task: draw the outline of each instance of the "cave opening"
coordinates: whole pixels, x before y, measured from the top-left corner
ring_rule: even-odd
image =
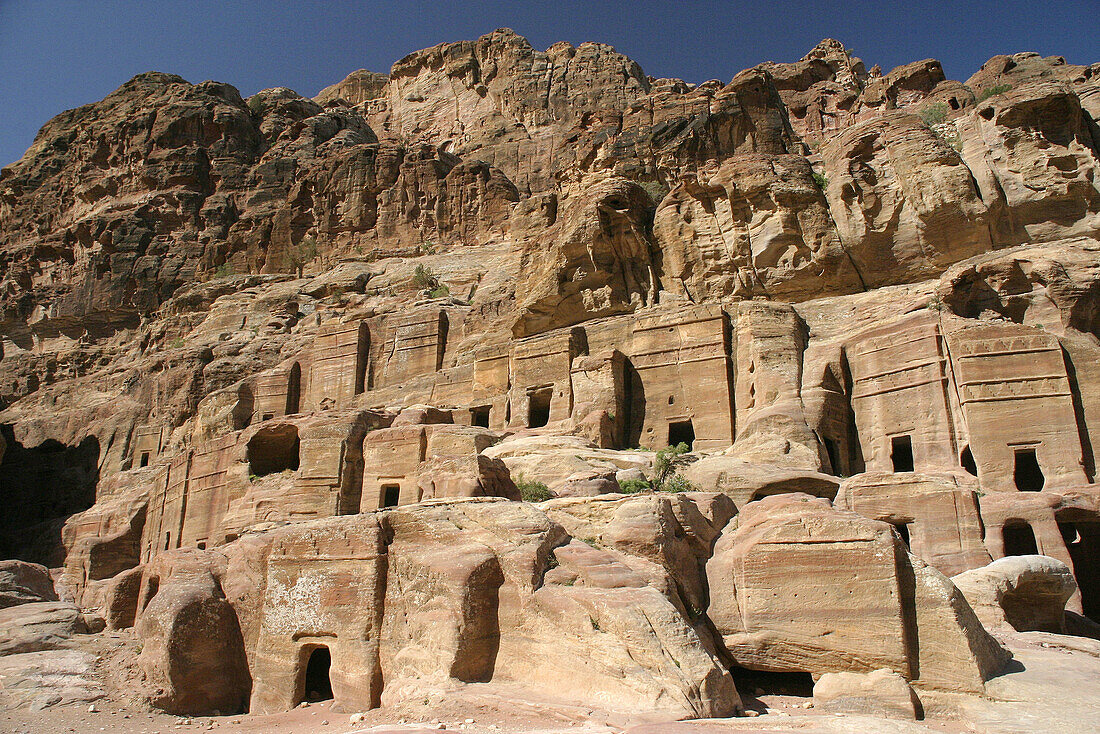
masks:
[[[0,505],[5,509],[0,515],[0,558],[16,559],[57,567],[64,563],[65,551],[61,536],[61,520],[89,508],[94,504],[100,471],[101,449],[97,436],[88,436],[71,446],[50,438],[33,447],[25,447],[16,439],[13,425],[2,425],[0,429],[6,448],[0,461]]]
[[[960,455],[960,464],[963,469],[973,476],[977,476],[978,474],[976,463],[969,445],[966,445]]]
[[[1100,522],[1059,522],[1058,525],[1073,563],[1073,570],[1081,595],[1084,614],[1100,624]]]
[[[489,428],[490,424],[490,420],[491,406],[478,406],[470,409],[471,417],[471,425],[485,428]]]
[[[551,409],[551,403],[553,395],[553,387],[544,387],[533,390],[528,393],[528,428],[537,428],[546,426],[549,422]]]
[[[1021,491],[1041,491],[1045,484],[1045,477],[1039,464],[1035,448],[1017,449],[1014,454],[1014,482],[1017,489]]]
[[[258,477],[289,470],[298,470],[300,463],[300,443],[296,425],[278,425],[264,428],[257,432],[248,443],[246,453],[250,474]]]
[[[1029,524],[1022,522],[1013,522],[1004,526],[1002,533],[1004,544],[1004,552],[1006,556],[1035,555],[1039,554],[1037,543],[1034,532]]]
[[[330,675],[331,663],[331,654],[327,646],[317,646],[310,651],[303,678],[302,696],[301,700],[312,702],[324,701],[333,699],[333,694]]]
[[[400,486],[397,484],[388,484],[382,486],[381,490],[382,494],[382,498],[381,507],[385,508],[398,506],[400,502]]]
[[[668,428],[668,445],[674,447],[682,443],[686,445],[691,451],[695,438],[695,434],[691,420],[678,421],[670,422]]]
[[[299,363],[295,362],[292,367],[288,378],[286,403],[285,410],[285,415],[293,415],[298,413],[300,409],[301,387],[301,368]]]
[[[891,459],[893,471],[898,473],[903,472],[914,472],[914,456],[913,452],[912,439],[910,435],[900,435],[891,438]]]
[[[899,522],[897,523],[893,523],[893,526],[903,541],[907,549],[911,549],[911,542],[909,524],[907,523]]]

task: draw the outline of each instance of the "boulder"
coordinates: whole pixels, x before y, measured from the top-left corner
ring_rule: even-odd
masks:
[[[0,657],[0,711],[25,710],[38,711],[49,707],[77,704],[87,704],[104,698],[106,694],[102,679],[96,674],[97,656],[92,653],[73,650],[50,650],[16,654]]]
[[[965,597],[985,626],[991,630],[1039,631],[1061,633],[1066,632],[1065,605],[1077,588],[1072,572],[1066,564],[1056,559],[1039,555],[1003,557],[981,568],[970,570],[952,577],[952,582]]]
[[[895,719],[914,720],[919,718],[923,710],[915,691],[905,678],[892,670],[881,669],[868,673],[826,673],[815,682],[813,690],[814,708],[828,713],[861,715]]]
[[[160,556],[146,567],[142,585],[142,603],[135,631],[143,646],[136,662],[145,673],[150,703],[157,708],[180,715],[208,715],[215,710],[225,713],[246,711],[251,683],[239,621],[233,608],[225,598],[220,583],[226,563],[225,557],[212,552],[180,550]]]
[[[978,506],[977,481],[963,472],[932,475],[907,472],[899,473],[872,471],[844,479],[834,502],[838,508],[847,509],[869,518],[884,521],[904,530],[910,552],[945,574],[954,574],[989,563],[989,554],[983,542],[983,529]]]
[[[56,602],[32,602],[0,610],[0,656],[68,648],[75,645],[74,635],[87,632],[85,621],[78,608],[68,603]]]
[[[0,609],[32,602],[57,601],[57,596],[48,570],[42,565],[16,560],[0,561]]]
[[[801,493],[830,499],[835,496],[840,482],[838,477],[810,470],[754,463],[733,456],[717,455],[703,458],[685,467],[681,473],[702,491],[719,492],[731,498],[736,506],[740,508],[752,501],[768,496],[787,493]]]
[[[963,598],[945,577],[909,555],[890,525],[832,508],[827,500],[800,494],[785,494],[747,504],[718,539],[706,570],[710,591],[709,616],[735,663],[743,667],[767,671],[868,672],[885,667],[924,687],[956,691],[981,692],[985,680],[998,672],[1007,660],[1007,653],[989,636]]]

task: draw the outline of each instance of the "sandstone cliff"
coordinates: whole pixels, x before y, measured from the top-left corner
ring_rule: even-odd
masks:
[[[828,39],[795,63],[768,63],[702,84],[652,76],[605,44],[557,44],[542,52],[504,28],[481,38],[413,52],[384,73],[359,70],[310,99],[282,87],[244,98],[230,85],[152,72],[135,77],[103,100],[50,119],[22,159],[0,172],[0,502],[0,555],[52,567],[60,598],[140,636],[147,698],[167,711],[284,710],[301,702],[314,653],[331,656],[331,694],[363,709],[488,682],[513,692],[552,679],[559,703],[630,708],[680,717],[727,716],[743,708],[730,671],[825,674],[891,669],[919,690],[981,693],[1006,656],[948,578],[1007,555],[1051,555],[1076,575],[1076,591],[1062,578],[1070,611],[1100,619],[1100,491],[1095,483],[1100,434],[1100,69],[1026,53],[993,58],[963,84],[929,58],[882,74]],[[816,577],[825,593],[797,596]],[[838,565],[827,584],[815,570]]]

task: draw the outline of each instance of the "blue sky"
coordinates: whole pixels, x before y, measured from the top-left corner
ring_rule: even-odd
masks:
[[[995,2],[831,2],[735,2],[587,0],[450,2],[401,2],[201,0],[0,0],[0,165],[19,159],[44,121],[64,110],[100,99],[135,74],[151,70],[177,73],[193,82],[214,79],[234,84],[246,96],[266,87],[287,86],[309,97],[359,67],[383,72],[406,53],[445,41],[474,38],[498,27],[511,27],[542,50],[560,39],[575,44],[588,40],[608,43],[639,62],[647,73],[698,82],[713,78],[727,81],[738,71],[765,60],[795,61],[824,37],[837,37],[870,65],[877,63],[885,69],[930,56],[941,60],[949,77],[964,80],[992,55],[1027,50],[1063,55],[1072,63],[1100,62],[1100,0],[999,0]]]

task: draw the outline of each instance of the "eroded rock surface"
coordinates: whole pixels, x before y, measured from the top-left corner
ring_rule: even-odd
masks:
[[[929,58],[883,72],[828,38],[796,62],[769,63],[700,84],[653,76],[604,43],[556,44],[540,52],[510,29],[411,53],[386,72],[359,70],[310,98],[280,87],[244,98],[230,85],[142,73],[102,100],[50,119],[23,158],[0,174],[0,558],[0,601],[12,694],[19,707],[95,699],[84,631],[140,639],[130,682],[152,706],[183,714],[283,711],[330,694],[347,711],[438,699],[540,700],[560,709],[681,719],[732,715],[743,708],[730,671],[818,675],[821,706],[910,718],[921,700],[974,713],[978,694],[1003,689],[1005,651],[982,627],[1084,631],[1100,614],[1100,183],[1100,68],[1027,53],[994,57],[963,84]]]

